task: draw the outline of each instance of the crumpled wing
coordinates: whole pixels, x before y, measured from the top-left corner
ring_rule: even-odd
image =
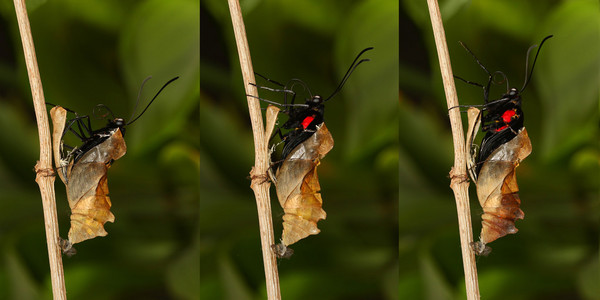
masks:
[[[286,246],[294,243],[310,235],[315,235],[321,231],[316,227],[318,221],[326,218],[326,214],[322,207],[322,201],[317,173],[317,167],[322,159],[333,147],[334,142],[330,133],[323,122],[312,136],[294,149],[281,165],[276,174],[277,182],[276,188],[279,201],[284,210],[282,242]]]
[[[118,159],[126,153],[126,145],[120,130],[116,129],[108,139],[85,153],[77,163],[70,162],[67,171],[68,184],[67,185],[67,195],[71,212],[71,227],[69,231],[69,241],[73,244],[99,236],[106,236],[107,232],[104,230],[103,226],[107,221],[114,222],[114,215],[110,212],[111,202],[108,196],[107,175],[107,171],[113,161]]]
[[[526,158],[532,151],[531,143],[525,128],[523,128],[515,138],[497,148],[486,160],[482,167],[477,180],[477,195],[484,212],[482,219],[482,223],[483,227],[480,236],[480,242],[484,245],[508,234],[513,234],[518,231],[515,225],[515,220],[524,218],[524,214],[520,207],[521,202],[518,193],[518,188],[515,170],[522,160]]]

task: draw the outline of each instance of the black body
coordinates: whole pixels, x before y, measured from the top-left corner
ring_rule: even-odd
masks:
[[[476,170],[475,174],[479,175],[481,168],[486,160],[497,148],[513,139],[524,126],[524,115],[521,105],[522,103],[521,94],[527,85],[531,77],[538,56],[542,46],[546,40],[552,37],[552,34],[543,39],[537,52],[528,78],[526,68],[525,81],[521,89],[514,88],[510,88],[500,99],[489,101],[489,91],[492,83],[499,84],[506,81],[508,88],[508,81],[504,73],[497,71],[491,74],[470,50],[461,41],[461,44],[473,57],[478,64],[488,75],[488,81],[486,85],[468,81],[456,76],[455,77],[470,84],[483,88],[485,105],[475,105],[472,107],[482,107],[481,130],[486,133],[481,143],[479,151],[475,159],[476,165]],[[500,74],[504,79],[500,82],[495,82],[493,78],[495,74]],[[531,50],[538,45],[534,45],[528,49],[527,56],[526,67],[528,66],[528,59]]]
[[[69,156],[73,158],[74,163],[77,163],[80,158],[87,152],[103,142],[115,133],[117,129],[120,129],[123,136],[125,135],[125,124],[121,118],[117,118],[109,121],[107,126],[98,130],[92,131],[89,137],[85,137],[85,135],[83,135],[83,131],[80,132],[84,138],[82,140],[83,144],[73,150],[69,155]]]
[[[367,59],[358,60],[363,53],[374,48],[370,47],[363,50],[358,54],[335,91],[328,97],[324,99],[319,95],[312,95],[307,85],[299,79],[292,79],[285,85],[269,79],[257,73],[255,74],[283,88],[281,89],[275,89],[263,86],[259,86],[251,83],[259,88],[277,92],[281,92],[285,94],[283,104],[260,98],[259,99],[266,102],[284,107],[281,112],[289,116],[288,120],[280,127],[277,130],[273,136],[279,135],[284,145],[281,153],[281,157],[275,165],[276,170],[280,163],[287,158],[290,153],[299,145],[312,136],[317,129],[317,126],[324,122],[324,102],[328,101],[339,92],[350,75],[359,64],[371,60]],[[301,85],[309,95],[304,104],[294,104],[296,93],[293,89],[296,85]],[[281,133],[282,129],[287,130],[291,130],[284,135]],[[287,100],[288,93],[292,98],[289,104]]]
[[[283,159],[287,158],[291,151],[311,136],[312,136],[317,129],[317,126],[324,122],[324,105],[321,97],[317,95],[312,100],[314,101],[307,101],[310,107],[300,110],[293,110],[288,112],[289,116],[288,120],[282,126],[283,129],[294,129],[288,133],[281,139],[284,141],[284,145],[281,156]]]
[[[492,152],[502,145],[513,139],[524,126],[524,117],[521,105],[521,97],[517,88],[511,88],[507,94],[503,95],[501,99],[495,101],[484,108],[481,127],[483,132],[487,132],[481,142],[480,150],[476,159],[477,168],[476,171],[477,176],[483,164]],[[510,119],[505,118],[506,115],[510,115]]]
[[[157,93],[148,104],[144,110],[135,118],[131,121],[127,123],[123,118],[114,118],[108,121],[107,126],[96,130],[92,130],[90,119],[89,115],[80,116],[74,111],[64,108],[68,111],[76,115],[73,119],[68,120],[61,138],[69,131],[73,133],[76,137],[82,141],[81,145],[77,147],[70,146],[64,143],[63,146],[69,149],[73,149],[66,155],[61,155],[69,161],[72,159],[74,164],[86,153],[98,145],[102,143],[111,136],[119,129],[124,137],[125,133],[125,127],[138,119],[148,108],[164,88],[179,77],[175,77],[167,82]],[[96,107],[98,108],[102,108],[112,115],[112,111],[105,106],[101,104]],[[152,77],[148,77],[142,84],[140,91],[141,95],[141,90],[146,81]],[[78,131],[72,127],[76,124]],[[139,94],[138,96],[138,103],[139,101]]]

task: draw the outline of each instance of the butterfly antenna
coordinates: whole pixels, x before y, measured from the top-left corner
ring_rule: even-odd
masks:
[[[178,79],[179,78],[178,76],[174,78],[165,83],[148,104],[140,114],[134,119],[126,124],[126,125],[130,125],[131,124],[141,117],[153,102],[166,86],[167,86],[172,82]],[[143,87],[144,83],[151,77],[147,78],[146,78],[142,84],[142,88]],[[139,101],[139,93],[138,95],[138,103]],[[140,89],[140,94],[141,92],[141,87]],[[136,106],[137,108],[137,103]]]
[[[529,77],[528,74],[528,62],[530,54],[530,52],[538,45],[533,45],[528,49],[526,62],[525,77],[526,79],[522,88],[519,92],[522,92],[528,84],[530,80],[533,73],[534,67],[541,49],[545,41],[554,36],[552,35],[548,35],[550,36],[545,37],[540,44],[533,63],[531,70],[531,72],[529,72]]]
[[[462,41],[459,41],[460,45],[471,55],[479,66],[491,77],[492,75],[489,70],[485,67],[475,55]]]
[[[313,95],[310,89],[306,83],[299,79],[295,78],[294,78],[289,81],[288,82],[286,86],[290,86],[289,89],[292,90],[293,90],[294,86],[298,84],[303,87],[306,92],[307,92],[312,99]]]
[[[338,86],[330,96],[323,101],[327,101],[329,100],[333,97],[341,90],[343,86],[357,66],[364,62],[370,61],[370,59],[363,59],[357,62],[357,61],[360,57],[365,52],[373,49],[373,47],[368,47],[361,51],[357,56],[351,65]]]
[[[132,112],[132,114],[130,118],[128,119],[132,119],[134,116],[140,101],[142,92],[146,82],[152,78],[152,76],[148,76],[148,77],[144,79],[142,83],[138,92],[138,94],[137,98],[136,103]]]

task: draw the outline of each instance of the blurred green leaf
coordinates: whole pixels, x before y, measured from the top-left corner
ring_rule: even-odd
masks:
[[[219,259],[220,275],[223,281],[223,282],[227,283],[227,287],[224,287],[227,293],[224,299],[232,299],[249,300],[253,298],[248,286],[244,281],[242,274],[236,269],[235,265],[226,257],[222,257]]]
[[[598,271],[600,267],[598,256],[586,262],[578,275],[578,286],[581,292],[583,299],[595,299],[600,293],[600,287],[597,282],[600,282],[600,274]]]
[[[423,251],[421,253],[419,261],[423,276],[424,289],[427,291],[425,299],[441,299],[439,300],[448,299],[452,299],[452,295],[451,290],[449,285],[446,281],[440,269],[429,255]]]
[[[199,244],[198,242],[181,253],[180,257],[177,257],[170,266],[166,274],[168,283],[174,294],[178,296],[179,299],[199,299],[200,288],[198,283],[199,277],[199,268],[200,264],[199,255]]]
[[[540,58],[539,67],[536,71],[540,75],[535,78],[540,94],[546,101],[542,104],[543,111],[546,117],[543,124],[545,137],[540,150],[545,159],[552,161],[569,153],[591,139],[598,136],[598,110],[599,98],[598,82],[600,82],[600,55],[600,29],[597,25],[600,17],[600,8],[597,1],[578,0],[565,2],[554,10],[544,23],[544,32],[554,34],[554,38],[549,41]]]
[[[129,136],[130,149],[135,152],[138,143],[142,142],[150,144],[165,140],[176,132],[180,131],[186,116],[192,112],[198,96],[199,56],[199,5],[197,1],[189,0],[179,0],[175,1],[147,1],[140,5],[126,24],[120,38],[120,58],[124,67],[124,75],[128,84],[129,95],[136,95],[143,79],[149,76],[154,76],[145,88],[143,99],[148,99],[141,102],[139,110],[145,106],[163,84],[172,78],[179,76],[180,78],[163,91],[159,99],[153,103],[151,108],[144,117],[143,125]]]
[[[84,23],[88,23],[93,26],[103,29],[113,31],[118,31],[126,19],[127,11],[131,9],[133,2],[131,1],[121,1],[117,0],[84,2],[73,0],[63,0],[61,4],[67,13],[66,15]]]
[[[363,55],[362,59],[370,59],[371,61],[365,62],[349,81],[343,92],[348,102],[348,106],[346,133],[349,137],[348,143],[344,150],[350,159],[357,159],[380,149],[387,142],[396,138],[398,130],[397,123],[397,116],[398,107],[397,102],[391,100],[397,97],[396,87],[398,80],[397,58],[398,44],[389,42],[397,39],[398,35],[397,18],[398,2],[394,1],[379,0],[365,2],[355,8],[347,17],[344,23],[343,29],[337,38],[336,51],[339,55],[337,63],[339,78],[343,76],[348,69],[349,64],[359,51],[369,46],[374,48]]]
[[[7,290],[8,294],[5,299],[15,299],[32,300],[40,298],[38,288],[38,286],[27,267],[13,249],[9,249],[5,249],[5,255],[3,259],[5,263],[7,272],[9,275],[10,285]],[[11,245],[3,245],[7,248]]]
[[[408,274],[410,275],[403,276],[399,279],[398,286],[399,291],[398,295],[398,299],[423,299],[422,292],[424,290],[422,286],[422,279],[416,274]]]

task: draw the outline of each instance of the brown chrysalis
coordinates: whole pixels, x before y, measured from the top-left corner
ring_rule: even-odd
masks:
[[[326,218],[326,214],[322,207],[322,201],[317,173],[317,167],[322,159],[333,147],[333,138],[323,122],[313,135],[295,148],[291,152],[276,172],[276,188],[278,199],[285,213],[283,217],[283,225],[282,244],[288,246],[310,235],[314,235],[320,232],[316,225],[318,221]]]
[[[516,136],[509,141],[499,146],[482,162],[478,172],[475,171],[477,167],[476,154],[472,149],[472,136],[476,133],[477,123],[476,119],[480,118],[479,110],[475,108],[469,108],[469,132],[474,132],[467,140],[467,151],[470,155],[467,160],[471,177],[476,184],[478,199],[483,209],[482,222],[482,229],[479,241],[472,244],[473,248],[478,255],[487,255],[491,250],[486,244],[506,235],[516,233],[515,220],[524,218],[524,214],[520,208],[520,199],[518,193],[518,187],[516,179],[516,168],[532,151],[531,143],[525,128],[521,128]]]
[[[279,166],[275,175],[270,171],[270,176],[275,184],[279,202],[284,210],[282,242],[271,246],[278,258],[290,258],[294,251],[288,246],[309,235],[320,233],[316,223],[327,216],[322,207],[322,202],[316,169],[320,161],[333,146],[333,139],[323,122],[314,134],[291,151],[285,160]],[[273,131],[276,121],[279,108],[269,105],[267,109],[266,126],[266,136],[270,136]]]
[[[115,218],[110,211],[111,201],[108,195],[107,172],[113,162],[126,154],[126,145],[124,139],[125,127],[131,124],[139,118],[167,85],[179,77],[175,77],[165,84],[138,116],[128,123],[123,118],[112,118],[106,127],[92,131],[89,116],[80,116],[72,111],[59,106],[53,107],[50,111],[53,124],[53,152],[57,171],[67,190],[67,196],[71,212],[71,227],[68,234],[68,240],[61,240],[60,244],[65,254],[74,252],[71,245],[100,236],[104,236],[108,234],[103,226],[107,222],[114,222]],[[81,140],[82,144],[76,148],[64,144],[63,139],[67,132],[71,132]],[[74,119],[67,119],[68,112],[75,113]],[[65,152],[65,147],[72,150]],[[75,130],[74,125],[78,128],[79,132]]]
[[[67,196],[71,212],[71,227],[68,234],[68,240],[72,245],[97,236],[107,236],[103,226],[107,222],[114,222],[114,215],[110,212],[111,202],[108,196],[107,171],[112,162],[122,157],[126,152],[126,145],[121,130],[118,126],[102,133],[102,137],[89,150],[78,155],[65,156],[61,154],[63,146],[61,138],[65,124],[67,111],[59,106],[55,106],[50,112],[54,127],[53,135],[55,164],[61,179],[67,188]]]
[[[291,250],[288,246],[310,235],[314,235],[320,232],[316,225],[319,220],[325,219],[326,214],[322,207],[322,202],[319,183],[316,169],[322,158],[333,148],[333,140],[324,123],[325,102],[333,98],[342,88],[356,67],[369,59],[360,59],[361,55],[374,48],[369,47],[362,50],[354,60],[338,86],[330,96],[325,98],[317,94],[312,94],[308,86],[302,81],[298,79],[292,79],[285,85],[269,79],[257,73],[257,75],[281,88],[273,88],[251,84],[259,88],[284,94],[284,104],[260,98],[258,99],[284,108],[283,113],[289,116],[288,120],[274,133],[279,136],[283,145],[279,159],[275,161],[270,171],[270,176],[275,184],[279,201],[285,213],[283,217],[283,232],[280,246],[274,245],[273,249],[279,257],[291,255]],[[294,104],[297,94],[293,89],[299,85],[308,96],[303,104]],[[267,132],[272,132],[275,122],[267,117]],[[276,146],[281,143],[273,144],[272,153]],[[272,169],[276,170],[276,175],[272,175]],[[290,130],[283,135],[282,130]],[[288,103],[288,95],[291,99]]]
[[[468,111],[468,126],[466,151],[468,171],[472,179],[476,184],[478,198],[484,212],[482,216],[482,230],[479,241],[472,243],[473,250],[479,255],[487,255],[492,249],[485,245],[505,235],[516,233],[515,220],[524,218],[524,214],[520,207],[521,202],[519,197],[515,171],[520,162],[531,153],[532,147],[526,130],[524,126],[524,115],[521,95],[530,80],[541,47],[552,35],[544,38],[540,44],[531,68],[531,72],[527,75],[522,88],[508,88],[508,81],[504,73],[498,71],[491,73],[462,42],[461,44],[473,57],[478,64],[488,74],[488,83],[484,85],[458,78],[470,84],[483,88],[485,104],[474,106],[482,107],[481,111],[471,105]],[[499,99],[489,100],[489,94],[491,83],[500,83],[507,82],[507,91]],[[472,143],[480,127],[485,134],[478,150]],[[499,82],[494,81],[494,75],[501,75],[503,80]],[[530,47],[527,53],[527,59],[530,53],[537,45]],[[526,64],[528,70],[528,58]]]

